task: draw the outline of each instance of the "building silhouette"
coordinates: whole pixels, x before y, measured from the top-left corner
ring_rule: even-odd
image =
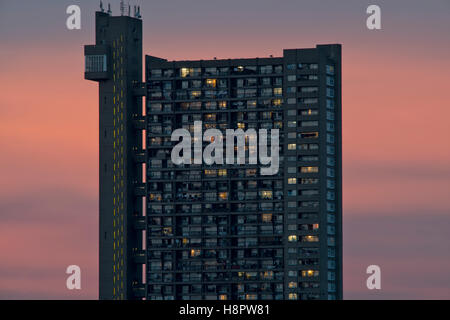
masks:
[[[100,299],[205,299],[218,300],[287,299],[298,300],[342,298],[342,204],[341,107],[341,45],[318,45],[314,48],[283,50],[283,56],[251,59],[220,59],[189,61],[173,61],[151,56],[145,58],[145,82],[142,82],[142,20],[137,17],[116,16],[96,11],[96,44],[85,46],[85,78],[99,82],[99,116],[100,250],[99,263]],[[178,141],[170,141],[174,129],[183,128],[193,132],[194,121],[202,121],[203,129],[278,129],[280,133],[280,168],[276,175],[260,175],[260,164],[194,164],[174,165],[171,160],[171,150]]]

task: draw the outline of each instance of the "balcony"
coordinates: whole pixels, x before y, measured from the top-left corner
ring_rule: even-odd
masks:
[[[133,123],[134,128],[138,130],[142,130],[146,129],[146,118],[143,116],[135,116],[132,121]]]
[[[133,254],[133,259],[135,263],[140,264],[145,264],[146,260],[146,255],[144,250],[135,250]]]
[[[134,190],[135,197],[136,196],[145,196],[146,194],[146,188],[144,183],[136,183]]]
[[[146,153],[144,150],[134,150],[133,155],[133,160],[137,163],[145,163],[147,158]]]
[[[133,283],[132,289],[133,291],[133,295],[138,298],[142,298],[145,297],[146,294],[145,289],[145,285],[143,284]]]
[[[138,82],[134,82],[133,85],[133,95],[139,97],[146,96],[147,92],[147,88],[146,83]]]
[[[146,218],[142,216],[135,216],[133,221],[133,225],[135,230],[145,230],[147,225],[146,220]]]

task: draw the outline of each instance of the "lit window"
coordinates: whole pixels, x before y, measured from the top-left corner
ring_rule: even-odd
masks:
[[[297,183],[297,179],[295,178],[289,178],[288,180],[288,184],[296,184]]]
[[[315,166],[315,167],[310,166],[308,167],[301,167],[301,173],[317,173],[319,170],[319,168]]]
[[[219,195],[219,199],[222,200],[227,200],[228,196],[228,193],[226,192],[220,192]]]
[[[297,236],[295,235],[289,235],[288,237],[288,241],[291,242],[297,242]]]
[[[268,213],[269,214],[262,214],[261,218],[263,222],[271,222],[272,220],[272,214]]]
[[[206,79],[206,85],[207,87],[211,87],[215,88],[216,86],[216,84],[217,80],[215,79]]]
[[[302,273],[302,277],[317,277],[319,275],[319,271],[317,270],[303,270],[301,271]]]
[[[288,150],[296,150],[296,144],[294,143],[290,144],[288,144]]]

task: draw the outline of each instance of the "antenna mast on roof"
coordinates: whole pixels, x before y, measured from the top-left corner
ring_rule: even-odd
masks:
[[[125,1],[121,0],[120,5],[120,9],[122,17],[124,15],[125,7],[124,2]]]
[[[100,1],[100,6],[101,12],[104,12],[104,10],[102,1]]]

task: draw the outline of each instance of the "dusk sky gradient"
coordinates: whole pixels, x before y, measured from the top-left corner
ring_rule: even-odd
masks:
[[[343,104],[344,292],[345,299],[450,299],[450,0],[420,1],[416,0],[374,1],[354,0],[280,0],[191,0],[135,1],[129,4],[141,4],[144,32],[144,53],[173,60],[281,56],[283,48],[313,47],[317,44],[341,43],[343,59]],[[83,79],[84,65],[83,44],[94,44],[94,13],[99,1],[22,1],[0,0],[0,299],[98,299],[98,84]],[[369,4],[378,4],[382,11],[382,31],[371,31],[366,28],[366,9]],[[73,263],[82,268],[82,290],[67,291],[65,268]],[[382,290],[369,291],[366,287],[366,267],[372,264],[380,265],[382,273]],[[82,19],[81,30],[67,30],[65,8],[71,4],[80,4]],[[111,0],[113,14],[119,15],[119,0]]]

